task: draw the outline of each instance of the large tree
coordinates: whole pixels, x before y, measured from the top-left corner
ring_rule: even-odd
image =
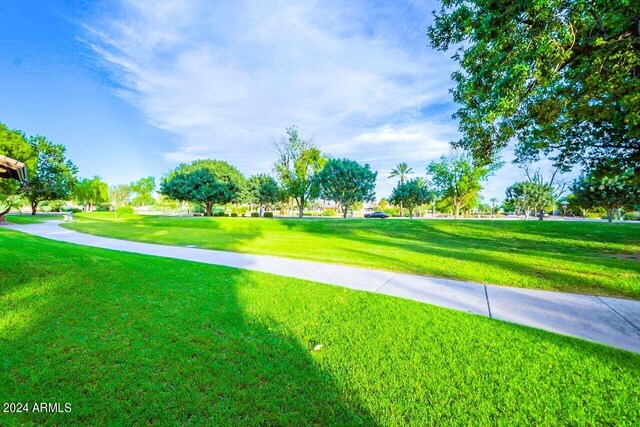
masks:
[[[109,193],[108,184],[102,181],[98,176],[94,176],[92,179],[86,178],[79,180],[76,184],[72,194],[75,200],[79,203],[86,206],[87,211],[91,211],[93,206],[110,201],[109,200]]]
[[[600,168],[596,168],[586,172],[578,179],[573,184],[571,188],[572,194],[572,202],[583,209],[588,209],[601,207],[605,209],[607,213],[608,221],[611,222],[616,211],[623,208],[630,207],[640,204],[640,192],[638,180],[638,176],[630,169],[621,171],[613,169],[604,170]]]
[[[551,204],[553,200],[553,188],[549,185],[531,181],[526,181],[522,182],[518,182],[507,188],[505,203],[513,206],[518,210],[522,210],[525,216],[525,220],[527,220],[531,211],[540,212],[547,206]],[[541,214],[540,219],[544,218]]]
[[[520,0],[444,0],[428,33],[433,47],[441,50],[456,49],[454,57],[461,67],[451,75],[454,82],[453,97],[461,106],[455,115],[463,136],[455,145],[471,150],[478,161],[490,163],[514,137],[518,142],[517,153],[519,159],[525,161],[537,158],[541,153],[552,157],[557,164],[567,168],[575,163],[594,164],[605,158],[616,158],[620,164],[637,167],[640,163],[640,7],[637,0],[550,0],[542,1]]]
[[[0,123],[0,154],[1,154],[24,163],[28,171],[34,167],[36,160],[35,152],[23,133],[17,130],[8,129],[3,123]],[[19,192],[21,185],[18,181],[11,179],[0,179],[0,222],[4,222],[5,215],[22,200]]]
[[[237,169],[226,162],[217,160],[197,160],[189,164],[182,164],[168,174],[161,182],[160,193],[175,200],[192,202],[201,205],[205,210],[205,216],[212,216],[213,206],[217,204],[226,204],[237,200],[245,185],[244,177]]]
[[[296,126],[286,129],[287,136],[282,138],[280,142],[275,144],[278,154],[278,159],[275,164],[275,170],[286,195],[294,199],[299,209],[299,218],[303,217],[304,206],[306,202],[318,196],[319,189],[315,183],[314,176],[324,167],[326,160],[320,151],[309,141],[301,138]]]
[[[397,204],[401,203],[408,209],[410,219],[412,219],[414,209],[419,206],[427,203],[432,200],[432,194],[428,189],[424,179],[420,178],[415,178],[404,183],[399,183],[394,189],[389,199],[391,203]]]
[[[346,159],[330,159],[323,168],[316,176],[316,180],[323,198],[332,200],[339,203],[345,218],[353,205],[359,202],[369,202],[375,200],[375,185],[377,176],[377,172],[371,171],[369,164],[361,165],[352,160]]]
[[[42,136],[31,137],[29,141],[36,158],[33,166],[27,169],[27,181],[22,188],[22,193],[31,205],[32,215],[36,215],[38,205],[42,202],[69,198],[76,182],[77,168],[71,161],[66,158],[66,148],[62,145],[53,143]]]
[[[446,200],[454,209],[454,216],[457,220],[460,214],[460,210],[474,202],[482,189],[482,182],[493,172],[493,167],[485,166],[481,166],[475,163],[471,156],[465,153],[456,153],[448,157],[442,156],[439,162],[433,161],[426,167],[435,190],[440,198]]]
[[[254,203],[261,207],[268,207],[283,200],[282,192],[275,179],[268,175],[264,174],[259,174],[250,177],[247,182],[245,200],[249,203]]]

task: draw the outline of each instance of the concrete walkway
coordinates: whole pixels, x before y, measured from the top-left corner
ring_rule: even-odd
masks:
[[[84,234],[59,227],[57,220],[29,225],[10,224],[7,228],[54,240],[95,247],[239,268],[263,272],[404,298],[471,313],[585,339],[640,353],[640,301],[575,294],[505,287],[337,265],[267,256],[133,242]]]

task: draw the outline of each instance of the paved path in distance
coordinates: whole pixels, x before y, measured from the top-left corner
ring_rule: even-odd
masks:
[[[54,240],[107,249],[241,268],[350,288],[357,290],[389,295],[472,313],[499,320],[524,325],[605,344],[640,354],[640,301],[596,296],[497,286],[377,270],[277,257],[135,242],[89,235],[59,227],[57,221],[46,221],[38,224],[22,225],[12,224],[7,228]]]

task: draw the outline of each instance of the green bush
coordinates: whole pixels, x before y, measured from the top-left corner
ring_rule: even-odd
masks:
[[[259,213],[257,212],[251,212],[251,217],[255,218],[259,217]]]
[[[331,217],[336,215],[336,211],[333,209],[325,209],[322,213],[321,215],[327,217]]]
[[[45,205],[43,205],[38,207],[38,211],[43,213],[47,213],[52,212],[52,210],[51,206]]]
[[[273,212],[264,212],[263,217],[266,218],[273,218]]]
[[[117,209],[117,216],[119,216],[127,214],[133,214],[134,212],[133,208],[130,206],[122,206]]]
[[[225,212],[221,210],[219,211],[217,211],[213,212],[213,216],[216,217],[221,217],[226,216]]]
[[[393,217],[399,217],[400,215],[400,213],[398,209],[392,208],[387,208],[382,211]]]
[[[67,212],[71,212],[72,214],[79,213],[83,212],[83,210],[78,208],[71,208],[67,210]]]
[[[624,220],[635,221],[640,221],[640,212],[627,212],[629,213],[625,213],[623,217]]]
[[[234,212],[232,212],[230,216],[233,217],[238,217],[238,213]]]

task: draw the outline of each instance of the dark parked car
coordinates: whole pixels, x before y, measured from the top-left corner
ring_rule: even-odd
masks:
[[[376,212],[367,213],[363,216],[366,218],[380,218],[384,219],[389,217],[389,215],[387,213],[379,211],[374,211]]]

